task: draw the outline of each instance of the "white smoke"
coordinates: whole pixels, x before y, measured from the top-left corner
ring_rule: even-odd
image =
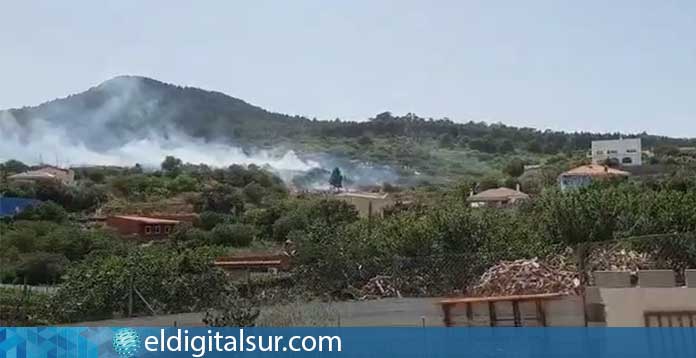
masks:
[[[190,137],[175,131],[170,131],[166,137],[154,133],[142,139],[135,139],[115,148],[98,151],[88,148],[84,141],[71,137],[64,128],[58,127],[40,119],[34,119],[25,126],[20,125],[9,111],[0,111],[0,160],[15,159],[31,164],[36,164],[43,159],[44,162],[66,166],[103,165],[131,166],[137,163],[146,166],[158,166],[166,156],[172,155],[187,163],[211,165],[217,167],[224,167],[234,164],[269,166],[279,171],[306,171],[320,166],[316,161],[300,159],[294,151],[273,151],[263,150],[252,153],[246,153],[240,148],[221,143],[213,143]],[[98,135],[107,135],[109,132],[101,131]]]
[[[390,167],[369,165],[323,153],[305,153],[302,157],[293,151],[280,148],[269,150],[246,150],[229,142],[229,138],[221,134],[219,142],[191,136],[176,124],[182,113],[192,113],[186,101],[173,100],[161,88],[166,85],[147,78],[123,76],[105,82],[85,93],[24,110],[21,115],[14,116],[12,111],[0,111],[0,161],[15,159],[31,164],[53,164],[65,167],[99,165],[132,166],[137,163],[145,167],[159,167],[166,156],[174,156],[186,163],[207,165],[215,167],[226,167],[233,164],[254,165],[269,167],[286,182],[292,182],[296,178],[305,187],[320,187],[328,184],[328,175],[333,168],[340,167],[349,180],[350,185],[374,185],[398,180],[399,176]]]

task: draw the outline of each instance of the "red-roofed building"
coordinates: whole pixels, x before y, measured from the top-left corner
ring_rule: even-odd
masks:
[[[490,189],[471,196],[467,198],[467,202],[469,202],[471,207],[477,208],[480,207],[508,207],[530,198],[529,195],[518,190],[502,187],[500,188]]]
[[[609,180],[627,178],[631,173],[606,166],[594,164],[581,166],[562,173],[559,177],[559,183],[562,190],[578,188],[584,187],[589,185],[596,180]]]
[[[122,235],[127,236],[137,236],[146,239],[150,239],[154,240],[167,238],[169,234],[173,231],[174,227],[180,223],[180,221],[176,220],[154,218],[138,216],[129,216],[124,215],[120,216],[114,216],[107,218],[106,222],[109,227],[113,228]]]

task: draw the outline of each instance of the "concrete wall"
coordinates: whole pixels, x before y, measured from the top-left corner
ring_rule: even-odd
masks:
[[[696,288],[675,287],[667,288],[643,288],[635,287],[633,288],[600,288],[599,293],[605,308],[606,316],[606,325],[610,327],[641,327],[645,326],[644,311],[696,311]]]

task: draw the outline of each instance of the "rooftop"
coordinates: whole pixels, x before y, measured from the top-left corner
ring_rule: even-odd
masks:
[[[371,199],[385,199],[387,198],[389,194],[387,193],[378,193],[358,192],[345,192],[341,193],[335,195],[337,196],[342,197],[355,197]]]
[[[177,220],[162,219],[146,217],[141,216],[119,215],[113,217],[128,220],[136,221],[148,224],[177,224],[181,222]]]
[[[33,199],[26,198],[6,197],[0,197],[0,217],[13,216],[18,213],[30,206],[37,205],[41,203],[40,201]]]
[[[520,191],[504,187],[486,190],[474,195],[470,196],[466,201],[503,201],[513,199],[525,199],[529,198],[529,195]]]
[[[561,174],[563,176],[599,176],[597,177],[606,176],[629,176],[631,173],[613,168],[607,166],[595,164],[588,164],[590,165],[585,165],[572,169]]]
[[[26,172],[25,172],[9,176],[9,179],[56,179],[57,177],[56,175],[49,173],[41,171],[28,171]]]

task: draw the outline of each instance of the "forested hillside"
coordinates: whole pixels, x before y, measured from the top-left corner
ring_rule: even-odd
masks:
[[[459,176],[481,176],[500,169],[515,156],[528,163],[536,163],[557,154],[582,156],[593,139],[616,138],[622,134],[568,133],[469,121],[463,117],[456,120],[424,118],[413,114],[398,116],[385,112],[359,122],[335,120],[325,121],[270,112],[222,93],[172,85],[144,77],[122,76],[107,81],[84,92],[36,106],[0,112],[0,129],[19,132],[18,136],[30,142],[36,128],[62,129],[70,141],[83,144],[87,149],[99,152],[112,150],[134,141],[156,137],[171,138],[183,135],[206,141],[222,142],[242,148],[245,152],[266,149],[294,150],[304,156],[328,155],[338,158],[392,166],[401,176],[422,176],[427,180]],[[639,133],[624,136],[641,136],[645,149],[667,144],[686,146],[696,145],[694,140],[668,138]]]

